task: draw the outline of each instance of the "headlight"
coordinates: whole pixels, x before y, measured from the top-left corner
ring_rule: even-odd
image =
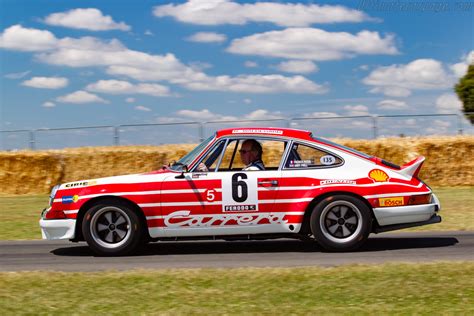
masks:
[[[55,185],[52,189],[52,190],[49,197],[49,205],[52,206],[55,196],[60,186],[61,185]]]

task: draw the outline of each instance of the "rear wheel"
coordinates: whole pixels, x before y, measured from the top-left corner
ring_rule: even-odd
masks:
[[[95,205],[86,212],[82,225],[83,235],[89,246],[92,251],[99,255],[107,255],[116,256],[129,254],[136,250],[140,244],[143,238],[143,224],[135,212],[126,205],[118,202],[111,203],[103,203]]]
[[[357,249],[366,241],[371,231],[372,219],[371,213],[369,207],[360,200],[352,196],[346,195],[335,195],[326,198],[317,204],[313,210],[310,219],[311,230],[318,243],[324,248],[331,251],[348,251]]]

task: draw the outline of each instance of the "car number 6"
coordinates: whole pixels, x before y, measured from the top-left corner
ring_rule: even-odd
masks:
[[[248,196],[248,188],[247,183],[243,180],[241,179],[247,179],[247,175],[244,173],[237,173],[232,176],[232,197],[235,202],[243,202],[247,200]],[[240,190],[240,195],[239,193]]]

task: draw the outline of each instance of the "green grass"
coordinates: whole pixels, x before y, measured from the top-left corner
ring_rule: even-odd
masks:
[[[414,264],[389,264],[370,266],[344,266],[329,268],[264,268],[171,270],[157,271],[141,270],[126,272],[76,273],[42,272],[0,273],[0,309],[3,315],[34,314],[55,314],[59,315],[82,314],[117,314],[171,314],[237,314],[264,315],[369,314],[456,314],[469,315],[474,313],[474,283],[472,278],[474,271],[474,262],[454,262],[448,263]]]
[[[48,203],[48,197],[43,195],[30,195],[26,196],[0,196],[0,222],[2,225],[0,232],[0,240],[29,239],[40,239],[41,235],[38,223],[41,211]],[[443,219],[443,223],[411,229],[413,231],[425,231],[434,230],[438,231],[455,230],[474,230],[474,187],[441,187],[433,189],[442,203],[442,208],[441,215]]]

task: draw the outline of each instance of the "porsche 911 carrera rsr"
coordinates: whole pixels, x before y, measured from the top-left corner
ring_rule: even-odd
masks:
[[[50,195],[50,206],[43,211],[40,223],[43,239],[68,239],[72,241],[86,241],[92,251],[99,255],[121,255],[133,253],[140,245],[151,241],[205,238],[236,239],[297,238],[304,240],[313,239],[324,248],[331,251],[348,251],[357,249],[364,243],[370,234],[441,222],[440,205],[435,193],[417,177],[425,157],[419,157],[404,165],[400,166],[314,136],[309,131],[281,128],[233,128],[218,131],[177,162],[156,171],[139,174],[78,181],[55,186]],[[264,170],[247,170],[240,158],[242,142],[249,139],[256,140],[263,149],[262,163]]]

